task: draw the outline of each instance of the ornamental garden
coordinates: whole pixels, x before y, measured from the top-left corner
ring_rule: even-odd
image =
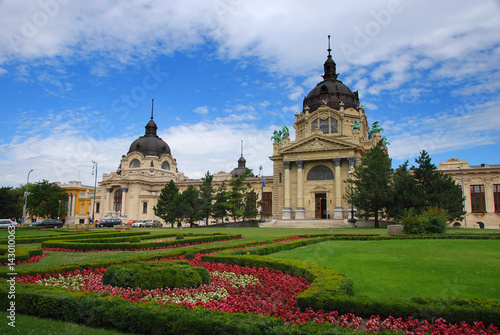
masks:
[[[69,333],[116,334],[373,334],[498,334],[500,323],[500,292],[497,285],[500,274],[499,234],[492,230],[447,229],[443,234],[415,234],[388,236],[384,228],[303,229],[243,228],[160,228],[125,231],[86,229],[45,229],[21,227],[1,230],[0,261],[2,320],[0,332],[7,334],[34,332],[38,334]]]

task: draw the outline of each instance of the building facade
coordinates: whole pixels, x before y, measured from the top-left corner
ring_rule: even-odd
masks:
[[[323,80],[304,98],[302,112],[296,114],[294,126],[296,137],[294,141],[290,140],[287,129],[283,126],[282,137],[276,137],[273,146],[273,154],[270,158],[273,162],[273,212],[283,220],[324,219],[342,220],[347,218],[349,206],[343,198],[348,186],[345,182],[353,168],[365,151],[373,147],[382,139],[378,128],[374,128],[375,132],[368,134],[369,127],[364,108],[359,104],[358,92],[353,92],[337,78],[336,65],[328,48],[328,56],[324,66]]]
[[[66,193],[68,193],[68,200],[59,207],[67,210],[64,212],[60,211],[58,220],[60,220],[66,224],[88,224],[94,210],[93,206],[94,190],[94,186],[83,185],[80,181],[70,181],[67,183],[56,183],[61,187],[65,189]],[[99,189],[98,189],[96,194],[99,193]],[[99,211],[99,207],[97,207],[97,211]]]

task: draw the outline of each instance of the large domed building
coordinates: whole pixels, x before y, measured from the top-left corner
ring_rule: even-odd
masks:
[[[302,112],[295,115],[295,141],[291,141],[286,129],[282,138],[277,138],[274,142],[273,154],[270,158],[273,162],[273,212],[284,220],[297,219],[347,219],[349,206],[343,198],[346,186],[345,181],[349,176],[349,172],[366,150],[371,148],[382,139],[379,133],[374,133],[370,139],[367,132],[369,128],[364,109],[359,102],[358,92],[352,92],[347,86],[337,79],[336,66],[329,46],[327,59],[324,64],[323,81],[317,84],[304,99]]]

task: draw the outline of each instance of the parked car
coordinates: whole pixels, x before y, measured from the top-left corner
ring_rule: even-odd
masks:
[[[29,223],[26,225],[31,226],[37,227],[54,228],[61,228],[63,227],[63,223],[54,219],[49,219],[51,218],[47,219],[42,219],[38,221]]]
[[[134,228],[141,227],[145,227],[145,224],[143,220],[138,220],[131,224],[131,227],[136,227]]]
[[[139,220],[129,220],[127,223],[127,225],[131,226],[132,224],[138,221]]]
[[[112,227],[116,225],[121,225],[123,220],[115,218],[113,219],[106,219],[102,220],[97,223],[96,222],[96,227]]]
[[[13,226],[17,227],[18,225],[18,223],[13,221],[9,219],[0,219],[0,227],[4,227]]]
[[[162,223],[157,220],[146,220],[144,221],[145,227],[150,227],[157,228],[162,227]]]

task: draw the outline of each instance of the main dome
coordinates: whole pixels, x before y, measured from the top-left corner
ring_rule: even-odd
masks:
[[[316,85],[314,89],[310,91],[308,95],[304,98],[303,105],[304,110],[307,106],[311,112],[315,110],[326,103],[326,105],[334,109],[339,110],[341,101],[343,103],[344,108],[355,108],[359,107],[359,99],[357,91],[353,92],[344,84],[336,78],[340,75],[336,73],[336,65],[330,54],[331,50],[329,47],[327,60],[325,61],[324,70],[323,81]]]
[[[131,145],[127,154],[134,152],[138,152],[145,156],[155,156],[160,157],[165,154],[171,154],[170,148],[167,143],[160,138],[157,134],[157,126],[152,117],[151,119],[145,127],[146,130],[145,135],[140,137],[134,141]]]

